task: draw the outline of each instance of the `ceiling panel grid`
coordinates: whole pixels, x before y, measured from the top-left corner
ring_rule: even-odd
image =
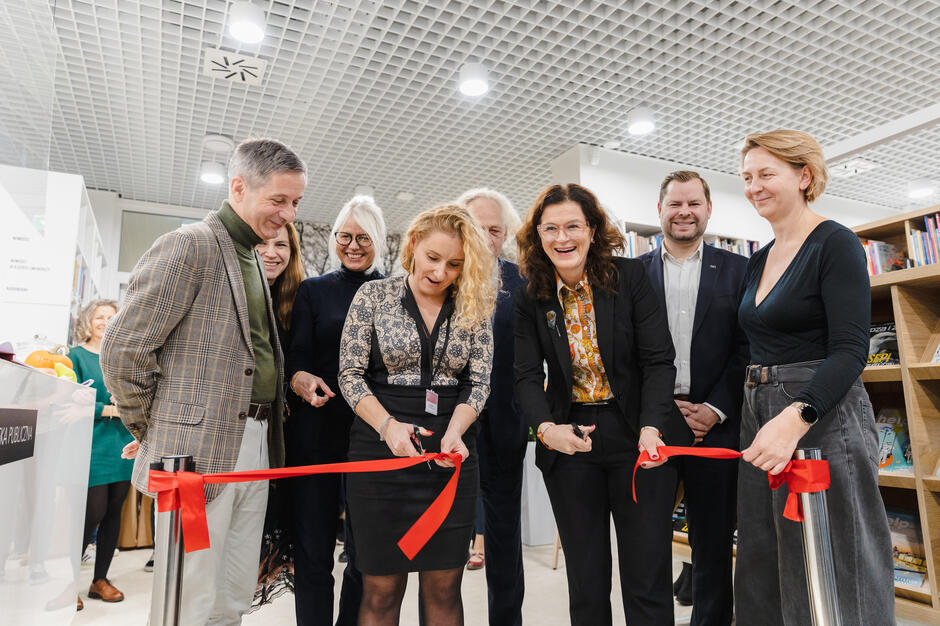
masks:
[[[812,132],[823,144],[834,143],[940,101],[940,3],[933,1],[894,2],[675,0],[648,2],[453,0],[326,1],[255,0],[267,14],[266,40],[253,46],[239,44],[225,31],[226,0],[76,0],[55,3],[54,20],[61,56],[53,130],[52,167],[85,175],[88,186],[119,191],[128,198],[214,209],[226,192],[199,182],[199,162],[216,158],[200,146],[205,133],[223,133],[237,140],[268,134],[291,144],[310,165],[310,181],[301,216],[328,222],[358,184],[372,185],[393,229],[402,229],[418,209],[452,198],[470,186],[484,185],[502,189],[523,211],[550,177],[550,160],[572,144],[619,140],[624,151],[727,172],[737,170],[737,147],[746,132],[792,126]],[[922,154],[908,158],[911,148],[940,154],[937,132],[923,132],[874,153],[878,169],[831,185],[831,192],[905,209],[905,185],[916,165],[940,178],[940,165]],[[229,83],[202,75],[202,55],[209,46],[265,59],[267,71],[259,88]],[[473,101],[455,90],[458,68],[468,60],[482,61],[490,70],[491,92]],[[625,135],[626,113],[643,102],[656,110],[658,131],[644,138]],[[399,190],[416,194],[411,202],[394,199]]]

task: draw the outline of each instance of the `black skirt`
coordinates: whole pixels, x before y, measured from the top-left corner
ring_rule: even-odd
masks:
[[[423,463],[411,468],[386,472],[353,473],[347,475],[347,513],[356,540],[357,566],[366,575],[386,575],[409,572],[461,568],[467,563],[469,542],[472,537],[479,477],[475,445],[477,428],[474,423],[462,437],[470,453],[462,465],[453,507],[439,529],[413,560],[409,561],[397,544],[400,539],[440,493],[452,475],[454,468],[443,468],[432,462],[430,469]],[[425,413],[425,388],[373,384],[372,388],[379,402],[398,421],[416,424],[434,432],[432,436],[421,438],[426,452],[437,452],[457,402],[457,387],[434,387],[439,397],[438,416]],[[352,427],[348,460],[353,461],[396,458],[373,428],[357,416]]]

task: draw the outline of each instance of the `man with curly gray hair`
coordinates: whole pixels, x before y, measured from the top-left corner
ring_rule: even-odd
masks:
[[[479,419],[481,425],[477,441],[480,464],[480,490],[483,507],[483,532],[488,560],[485,568],[488,588],[489,622],[492,626],[521,626],[524,589],[521,543],[521,493],[523,464],[527,439],[527,428],[513,401],[514,322],[515,318],[513,292],[524,283],[516,264],[502,257],[521,222],[508,198],[500,192],[485,188],[476,188],[462,194],[457,202],[467,208],[486,235],[490,250],[497,259],[497,266],[501,282],[493,319],[494,354],[490,381],[491,389],[489,397]],[[468,567],[483,566],[483,545],[477,544]]]

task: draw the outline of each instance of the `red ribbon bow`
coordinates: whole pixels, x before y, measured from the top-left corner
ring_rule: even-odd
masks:
[[[828,461],[807,459],[805,460],[791,460],[780,474],[774,475],[768,474],[769,486],[773,491],[785,483],[789,491],[784,511],[784,518],[799,522],[804,519],[798,494],[819,492],[828,489],[830,485]],[[718,459],[734,459],[742,456],[741,452],[725,448],[687,447],[677,446],[659,446],[657,450],[660,460],[664,461],[676,456],[691,456]],[[641,450],[633,471],[632,489],[634,502],[637,501],[635,486],[636,472],[642,463],[654,461],[646,450]]]
[[[399,547],[409,560],[413,559],[439,528],[449,513],[455,497],[462,459],[459,454],[443,453],[427,453],[421,456],[303,466],[274,469],[207,474],[150,470],[148,491],[157,493],[158,511],[165,512],[180,509],[185,551],[190,552],[210,547],[203,484],[245,482],[330,473],[350,473],[392,471],[407,468],[437,459],[449,459],[455,463],[455,471],[441,492],[427,509],[398,542]]]

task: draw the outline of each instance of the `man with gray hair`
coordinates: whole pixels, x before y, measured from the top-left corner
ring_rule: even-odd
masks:
[[[481,493],[484,512],[484,533],[487,561],[485,566],[488,591],[489,623],[493,626],[521,626],[524,589],[521,543],[521,491],[523,466],[528,432],[524,420],[515,407],[513,398],[514,326],[515,314],[513,296],[516,289],[524,284],[516,264],[502,258],[504,245],[519,227],[520,221],[506,195],[489,189],[482,188],[467,191],[456,201],[466,207],[485,233],[490,248],[497,261],[501,283],[493,318],[494,351],[490,383],[492,391],[480,416],[478,447]]]
[[[121,419],[136,440],[125,448],[125,456],[136,456],[132,480],[139,490],[147,493],[149,464],[167,455],[194,455],[196,473],[211,473],[283,467],[283,358],[265,272],[254,245],[276,236],[282,225],[293,220],[306,185],[306,165],[290,148],[272,139],[251,139],[238,145],[229,165],[229,199],[199,223],[186,225],[157,239],[132,272],[123,308],[109,323],[100,352],[105,383],[115,399]],[[211,548],[186,554],[183,571],[184,585],[180,624],[240,624],[242,614],[250,607],[256,585],[267,496],[267,481],[205,486],[206,508]],[[157,553],[157,572],[167,566]]]

